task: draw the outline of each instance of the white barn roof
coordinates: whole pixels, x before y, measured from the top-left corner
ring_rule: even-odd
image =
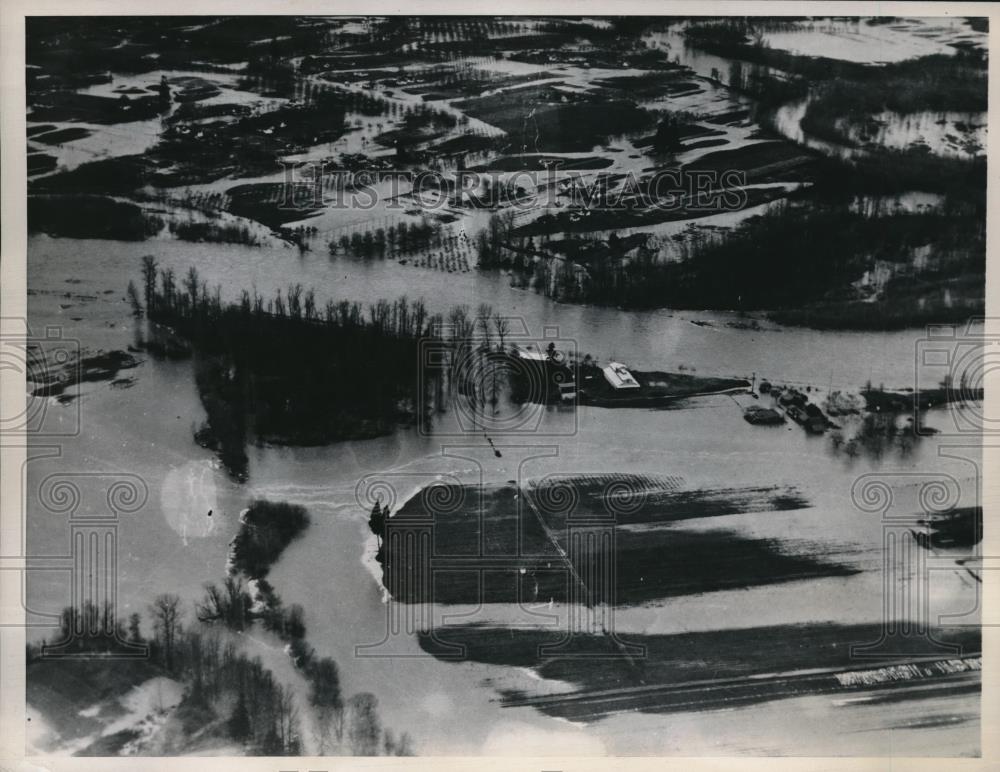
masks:
[[[624,364],[616,362],[610,362],[603,370],[604,376],[611,386],[616,389],[638,389],[640,385],[631,374]]]

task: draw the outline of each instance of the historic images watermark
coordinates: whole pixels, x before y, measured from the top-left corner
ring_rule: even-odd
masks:
[[[614,211],[648,209],[705,213],[741,210],[748,202],[746,170],[665,168],[644,176],[628,169],[611,177],[577,169],[564,169],[560,159],[544,159],[540,170],[523,169],[511,172],[486,169],[458,169],[447,172],[431,169],[414,170],[379,166],[357,169],[344,168],[329,162],[284,162],[284,180],[274,195],[279,209],[310,212],[319,209],[345,209],[365,211],[381,207],[388,211],[402,211],[416,206],[427,213],[453,206],[476,208],[509,208],[531,212],[563,195],[573,207]]]
[[[581,356],[576,339],[562,335],[557,325],[534,331],[523,317],[457,309],[444,321],[435,338],[422,340],[419,349],[418,386],[420,403],[430,401],[450,408],[456,420],[446,423],[435,419],[432,412],[421,412],[418,417],[418,429],[423,436],[446,437],[483,436],[496,439],[509,436],[570,437],[577,433],[575,372]],[[555,410],[560,410],[563,420],[544,422],[543,417]]]
[[[50,398],[59,387],[78,384],[84,379],[80,340],[69,336],[61,326],[50,325],[41,330],[31,328],[25,318],[0,318],[0,368],[9,376],[22,377],[30,390],[24,401],[5,397],[0,413],[0,438],[4,445],[46,441],[56,442],[60,439],[77,436],[81,427],[81,406],[79,400],[64,400],[55,411]]]
[[[615,607],[619,599],[616,538],[619,516],[642,506],[646,494],[638,479],[591,470],[591,474],[534,476],[529,472],[538,462],[559,457],[562,442],[577,435],[577,378],[584,359],[575,340],[553,325],[536,331],[521,317],[456,314],[445,321],[440,335],[420,348],[420,401],[446,405],[454,420],[420,422],[421,435],[442,441],[440,461],[432,471],[390,471],[361,477],[355,492],[359,506],[372,512],[369,524],[375,535],[387,602],[384,638],[355,647],[357,656],[465,658],[465,645],[448,641],[448,625],[488,620],[490,603],[511,604],[513,616],[530,626],[560,633],[538,648],[538,657],[639,657],[646,650],[619,638],[615,628]],[[494,470],[500,463],[512,478],[497,482]],[[603,503],[599,508],[577,506],[587,496]],[[414,651],[413,635],[420,638],[422,651]],[[607,642],[616,644],[609,655]]]
[[[962,476],[938,470],[874,471],[858,476],[851,491],[852,505],[861,512],[879,516],[882,530],[882,627],[879,639],[852,645],[851,656],[860,659],[961,657],[970,654],[956,644],[943,642],[937,636],[943,628],[984,627],[982,596],[983,571],[991,571],[993,558],[983,555],[982,491],[984,482],[981,454],[1000,430],[1000,419],[986,413],[985,384],[991,373],[1000,370],[1000,339],[988,333],[988,319],[970,319],[965,324],[933,325],[915,342],[914,383],[906,397],[912,410],[910,425],[917,435],[938,437],[938,460],[962,463],[969,471]],[[972,599],[969,609],[938,613],[933,606],[934,579],[957,573],[969,581]],[[963,545],[967,554],[958,557],[953,551],[936,549],[941,543],[936,531],[943,525],[960,534],[956,546]],[[934,421],[927,416],[934,408]]]
[[[1000,416],[986,413],[985,384],[990,375],[1000,372],[1000,336],[986,331],[997,328],[997,319],[971,319],[965,324],[934,325],[927,327],[926,334],[915,342],[914,420],[921,433],[953,437],[972,438],[1000,434]],[[931,428],[925,428],[919,420],[919,412],[935,406],[946,408],[948,420]]]
[[[42,645],[40,656],[54,658],[147,658],[150,651],[144,643],[130,640],[120,622],[118,597],[119,529],[125,516],[136,515],[148,501],[148,486],[138,475],[73,472],[49,474],[39,485],[38,502],[47,514],[66,516],[70,530],[70,554],[48,563],[63,563],[69,571],[71,604],[60,619],[59,639]],[[103,500],[84,501],[87,494],[103,496]]]
[[[17,555],[5,550],[0,565],[5,583],[19,590],[23,619],[3,622],[1,626],[56,629],[56,638],[43,643],[38,655],[45,658],[146,658],[149,647],[129,641],[124,630],[116,624],[119,610],[118,596],[119,528],[125,518],[144,508],[148,498],[147,483],[133,473],[65,472],[47,475],[35,484],[30,473],[22,475],[34,488],[23,500],[37,507],[33,516],[66,518],[68,550],[57,554],[41,554],[25,549],[24,538]],[[54,324],[36,331],[22,318],[4,318],[0,327],[0,368],[25,382],[25,400],[4,399],[0,425],[0,439],[4,448],[24,448],[27,452],[24,465],[28,472],[33,461],[60,456],[62,442],[80,435],[82,428],[82,401],[74,391],[88,379],[81,342]],[[27,591],[28,576],[64,577],[70,606],[61,615],[30,607]],[[27,511],[19,512],[21,532],[27,531]]]

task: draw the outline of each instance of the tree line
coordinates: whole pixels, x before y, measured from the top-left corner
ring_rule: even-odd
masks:
[[[888,301],[902,304],[893,318],[904,321],[915,294],[934,287],[927,282],[952,282],[956,307],[964,314],[968,303],[982,303],[982,277],[985,270],[985,220],[977,207],[951,202],[936,210],[917,212],[887,211],[860,212],[848,201],[817,198],[808,202],[784,201],[726,231],[694,229],[673,245],[671,259],[663,259],[657,250],[639,248],[627,257],[610,248],[590,250],[585,264],[534,249],[531,243],[525,244],[503,220],[495,219],[476,238],[480,268],[511,268],[514,281],[560,301],[593,303],[630,308],[659,307],[789,311],[817,303],[844,303],[864,300],[854,283],[880,263],[892,269],[893,276],[881,291]],[[915,260],[919,250],[931,253],[925,264]],[[834,309],[831,305],[824,315],[832,325]]]
[[[149,647],[149,660],[131,668],[137,683],[159,675],[177,680],[183,687],[183,697],[174,714],[184,728],[184,738],[170,746],[177,753],[186,753],[184,743],[195,741],[202,747],[214,739],[237,744],[247,755],[287,756],[304,754],[304,731],[312,730],[315,748],[323,755],[414,755],[413,739],[406,733],[397,736],[380,718],[377,698],[367,691],[345,697],[336,663],[330,658],[313,657],[299,672],[308,680],[305,700],[300,702],[292,686],[280,683],[259,659],[240,650],[238,640],[197,622],[188,626],[183,602],[176,594],[161,594],[149,605],[146,618],[134,611],[126,619],[118,618],[109,606],[99,609],[89,602],[62,610],[57,643],[68,641],[77,659],[49,659],[41,652],[47,641],[27,645],[26,656],[29,682],[34,668],[48,667],[64,669],[68,678],[78,668],[103,663],[109,668],[128,669],[129,660],[97,658],[120,648],[122,641]]]
[[[151,637],[144,636],[141,614],[134,612],[125,620],[118,619],[109,603],[100,608],[89,602],[62,611],[58,642],[69,642],[65,649],[78,656],[119,651],[123,643],[149,647],[151,661],[166,675],[183,683],[186,691],[178,712],[197,727],[209,726],[215,735],[239,742],[248,753],[263,755],[296,755],[302,752],[303,723],[311,727],[320,754],[349,751],[356,755],[412,755],[413,743],[406,733],[398,738],[382,725],[375,696],[365,692],[346,698],[341,689],[339,670],[333,658],[319,657],[305,639],[306,631],[303,609],[297,603],[287,608],[265,576],[284,548],[308,526],[309,516],[304,506],[255,499],[241,515],[239,532],[232,542],[228,575],[221,586],[207,583],[202,600],[194,605],[196,625],[186,629],[181,598],[172,594],[160,594],[148,608]],[[295,667],[308,684],[308,705],[312,720],[304,722],[290,686],[279,684],[261,662],[238,651],[233,640],[204,630],[213,628],[241,633],[259,626],[283,640]],[[28,662],[42,659],[42,647],[28,647]],[[142,671],[142,678],[152,677],[148,671]]]
[[[242,292],[239,302],[223,303],[220,286],[210,289],[193,266],[179,282],[172,267],[161,268],[153,256],[143,257],[141,286],[131,281],[126,292],[135,316],[152,322],[139,344],[154,353],[166,350],[176,336],[189,344],[193,352],[196,385],[208,419],[194,431],[196,442],[217,452],[233,479],[245,481],[250,471],[245,447],[251,441],[293,445],[308,445],[384,435],[401,425],[446,410],[448,395],[456,391],[483,405],[496,402],[503,376],[491,359],[494,338],[502,351],[509,333],[509,320],[486,305],[474,312],[464,305],[454,307],[446,316],[430,313],[422,300],[379,300],[366,306],[357,302],[328,300],[321,308],[314,291],[295,284],[267,299],[255,290]],[[443,352],[442,360],[427,355],[433,350]]]
[[[394,301],[380,300],[366,306],[356,302],[329,300],[321,308],[314,291],[295,284],[267,299],[254,290],[242,292],[239,303],[223,303],[220,286],[210,290],[193,266],[179,283],[172,268],[160,268],[152,256],[143,261],[141,289],[132,282],[127,292],[134,313],[169,328],[191,344],[196,355],[196,382],[208,419],[195,435],[199,443],[217,450],[234,479],[245,479],[248,470],[244,447],[250,439],[283,444],[307,445],[387,434],[399,423],[412,421],[426,407],[421,395],[421,377],[428,383],[436,376],[433,370],[420,365],[421,341],[434,341],[442,324],[441,316],[430,314],[423,302],[401,297]]]
[[[329,242],[329,250],[331,254],[337,254],[338,250],[344,254],[351,254],[362,257],[383,257],[387,254],[410,254],[431,248],[441,247],[444,242],[441,223],[424,221],[418,222],[403,222],[387,227],[341,235],[338,240]]]

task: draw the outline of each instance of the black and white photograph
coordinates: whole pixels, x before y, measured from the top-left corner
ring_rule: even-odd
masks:
[[[16,93],[4,82],[4,202],[23,214],[4,218],[4,272],[2,429],[5,495],[3,660],[18,666],[16,741],[3,749],[54,771],[70,757],[140,757],[200,770],[203,757],[277,757],[266,770],[348,768],[359,757],[559,757],[568,771],[573,757],[882,757],[872,768],[904,768],[894,758],[975,759],[989,769],[992,694],[984,682],[984,641],[1000,619],[983,601],[1000,581],[991,521],[991,438],[1000,428],[985,391],[1000,369],[1000,330],[987,313],[990,6],[923,4],[921,14],[891,2],[856,5],[859,15],[822,15],[824,4],[776,3],[711,15],[698,3],[647,5],[640,16],[608,3],[552,16],[456,3],[449,14],[336,15],[366,10],[334,3],[321,15],[273,6],[268,13],[174,15],[170,5],[58,15],[22,7]]]

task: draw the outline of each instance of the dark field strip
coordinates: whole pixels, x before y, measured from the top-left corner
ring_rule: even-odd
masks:
[[[667,208],[659,206],[634,209],[590,209],[590,217],[577,221],[571,220],[569,212],[562,211],[555,215],[547,214],[514,230],[514,236],[535,236],[557,233],[575,233],[624,228],[641,227],[673,221],[697,219],[708,216],[716,210],[698,204],[692,200],[678,208]],[[741,208],[750,208],[788,195],[783,189],[754,189],[745,190],[746,196]],[[799,162],[791,161],[786,164],[777,164],[764,170],[761,166],[748,173],[748,182],[759,182],[783,179],[786,171]],[[719,189],[705,192],[704,196],[720,197],[723,191]],[[685,174],[691,174],[699,162],[695,161],[691,167],[681,170]],[[733,167],[742,172],[742,167]]]
[[[697,93],[703,90],[697,82],[690,80],[690,73],[684,70],[678,70],[670,74],[659,72],[636,76],[615,76],[594,80],[592,85],[610,92],[617,91],[640,98],[647,98],[658,97],[687,92]]]
[[[567,640],[561,632],[468,625],[442,629],[420,639],[424,651],[444,657],[440,644],[463,646],[465,661],[530,668],[543,678],[569,682],[578,689],[567,694],[547,695],[508,690],[502,693],[507,705],[531,705],[548,714],[587,722],[621,711],[665,712],[714,709],[793,696],[829,692],[849,693],[853,689],[877,689],[892,701],[928,696],[928,692],[965,693],[979,691],[978,666],[973,658],[981,651],[979,630],[935,630],[935,639],[961,647],[955,655],[937,651],[930,660],[924,655],[933,652],[921,639],[910,639],[883,660],[851,659],[850,646],[877,640],[882,630],[879,624],[844,625],[821,623],[662,635],[620,634],[618,644],[608,636],[578,634]],[[850,686],[837,677],[843,672],[871,672],[904,662],[907,676]],[[644,653],[622,657],[622,644],[644,647]]]
[[[57,159],[47,154],[38,152],[29,152],[27,160],[27,169],[29,174],[38,174],[54,170],[57,165]]]
[[[777,169],[785,170],[795,167],[808,166],[817,160],[818,155],[811,151],[803,149],[791,143],[780,141],[754,143],[756,144],[729,150],[714,151],[684,166],[686,172],[700,171],[721,173],[728,170],[735,169],[745,173],[748,182],[768,181]]]
[[[857,569],[833,561],[833,555],[793,554],[778,540],[745,537],[725,529],[693,532],[670,529],[669,522],[695,517],[800,508],[809,505],[795,490],[784,488],[761,488],[679,491],[680,479],[653,475],[602,475],[547,479],[522,491],[513,484],[482,486],[433,485],[407,501],[390,521],[390,532],[417,517],[430,529],[429,547],[417,557],[392,538],[386,540],[387,587],[403,602],[468,603],[544,603],[569,599],[584,604],[636,605],[682,595],[853,574]],[[400,580],[401,575],[418,569],[432,572],[432,582]],[[616,511],[617,524],[663,524],[663,528],[619,529],[608,510]]]
[[[501,129],[516,138],[525,134],[525,116],[531,114],[529,128],[533,150],[537,152],[585,152],[613,137],[652,128],[656,116],[625,99],[597,101],[592,95],[573,95],[575,101],[563,102],[569,95],[549,85],[540,85],[462,100],[452,104],[467,114]]]
[[[226,193],[230,201],[228,209],[233,214],[255,220],[271,228],[277,228],[286,223],[317,214],[320,210],[314,207],[310,208],[306,204],[314,194],[313,186],[303,183],[295,183],[293,190],[287,183],[249,183],[237,185],[227,189]],[[301,202],[295,207],[287,206],[290,200]]]
[[[731,515],[740,513],[793,510],[809,507],[811,502],[792,486],[764,486],[685,490],[677,490],[681,485],[679,478],[651,475],[616,474],[549,477],[529,485],[525,493],[535,510],[551,528],[563,527],[567,517],[613,515],[619,524],[653,523]]]
[[[634,605],[676,596],[783,583],[793,581],[858,574],[857,569],[808,555],[786,554],[778,542],[767,539],[745,538],[725,529],[694,533],[666,529],[635,532],[620,531],[616,537],[617,578],[611,591],[616,605]],[[588,553],[574,559],[581,566],[599,560],[599,556]],[[608,596],[595,589],[595,602],[604,602]]]
[[[981,685],[978,681],[948,685],[936,685],[927,691],[933,691],[932,695],[925,694],[921,695],[917,687],[910,686],[897,689],[884,689],[875,694],[868,696],[864,703],[868,705],[888,705],[897,704],[916,697],[925,696],[932,696],[936,697],[957,695],[981,691]]]
[[[579,721],[594,721],[624,711],[638,711],[649,713],[720,710],[779,699],[820,694],[835,694],[847,691],[830,674],[776,674],[772,677],[749,680],[734,679],[721,683],[689,684],[678,686],[667,685],[643,690],[623,690],[599,694],[585,694],[570,698],[558,698],[526,703],[513,696],[509,706],[530,704],[546,714]],[[937,676],[931,690],[916,687],[914,681],[891,692],[897,702],[913,699],[924,699],[965,694],[978,694],[981,690],[981,680],[978,673],[967,672]],[[878,692],[888,687],[876,686]]]
[[[616,605],[634,605],[682,595],[853,574],[855,569],[812,555],[789,554],[777,540],[746,538],[728,530],[716,529],[705,532],[676,531],[666,527],[632,531],[608,525],[614,531],[616,572],[611,586],[589,587],[586,597],[593,603],[611,602]],[[615,474],[550,477],[528,486],[524,493],[553,541],[567,554],[578,576],[590,575],[603,559],[604,543],[576,534],[596,534],[598,528],[580,530],[575,522],[604,520],[618,525],[665,524],[680,520],[759,512],[801,509],[810,503],[792,487],[758,487],[681,491],[679,478],[654,475]]]
[[[38,95],[32,105],[32,120],[40,122],[62,122],[79,121],[102,124],[111,124],[140,121],[155,118],[159,113],[159,102],[155,97],[151,97],[133,99],[124,107],[118,98],[79,93],[68,91],[57,91]]]
[[[520,171],[543,171],[552,166],[562,171],[599,170],[613,165],[613,161],[609,158],[595,156],[580,158],[566,158],[543,154],[520,154],[497,157],[477,166],[470,167],[470,171],[501,171],[505,172]]]
[[[558,557],[558,553],[529,506],[525,504],[517,487],[512,484],[468,486],[438,485],[430,486],[406,502],[394,516],[406,518],[416,516],[434,518],[433,544],[435,557],[482,555],[498,557],[537,556]]]
[[[728,140],[724,139],[718,139],[714,140],[710,139],[706,139],[689,143],[682,148],[683,151],[687,151],[702,148],[722,146],[728,144]]]
[[[56,145],[90,136],[90,130],[80,127],[70,127],[35,135],[33,138],[36,141],[52,145]]]
[[[393,517],[404,519],[415,517],[434,518],[431,539],[434,571],[431,583],[386,580],[386,585],[399,601],[449,604],[476,603],[562,602],[567,599],[570,574],[567,562],[545,532],[538,519],[524,502],[515,484],[474,486],[434,485],[408,500]],[[395,554],[393,540],[386,538],[386,572],[405,571],[414,563],[408,556]]]
[[[26,137],[32,137],[39,134],[55,130],[57,127],[51,124],[42,124],[38,125],[34,125],[26,127]]]

